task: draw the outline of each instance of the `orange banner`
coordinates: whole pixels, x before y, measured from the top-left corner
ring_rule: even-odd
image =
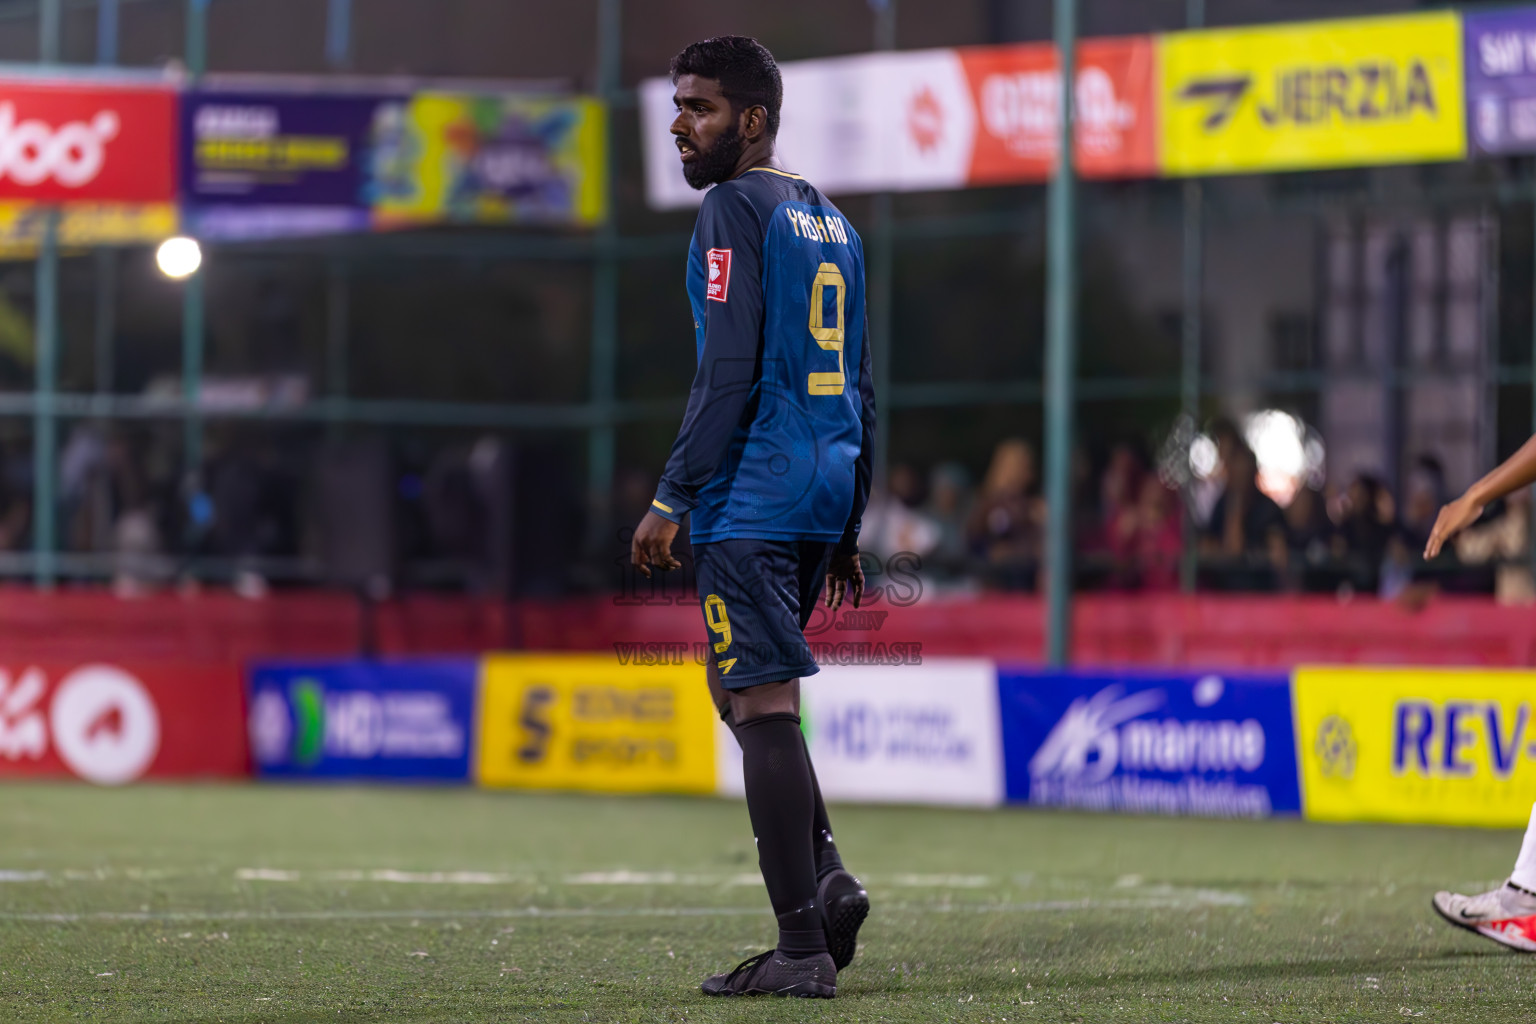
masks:
[[[977,185],[1046,180],[1053,172],[1057,151],[1060,74],[1055,49],[1050,43],[957,49],[975,100],[977,125],[968,184]],[[1076,89],[1077,127],[1075,164],[1080,174],[1090,178],[1153,177],[1157,172],[1157,127],[1155,92],[1156,48],[1151,36],[1087,40],[1079,46]]]

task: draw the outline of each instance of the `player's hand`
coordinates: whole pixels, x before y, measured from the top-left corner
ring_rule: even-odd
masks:
[[[1484,506],[1474,501],[1467,494],[1442,508],[1436,520],[1424,552],[1424,558],[1429,561],[1439,555],[1445,543],[1466,527],[1475,522],[1482,514]]]
[[[636,529],[633,537],[631,555],[633,564],[648,579],[652,577],[651,566],[667,571],[677,568],[682,564],[671,554],[671,546],[680,526],[649,510]]]
[[[829,564],[827,573],[825,602],[826,606],[834,612],[841,606],[845,595],[850,596],[853,608],[858,608],[865,585],[865,579],[858,553],[848,555],[834,554]]]

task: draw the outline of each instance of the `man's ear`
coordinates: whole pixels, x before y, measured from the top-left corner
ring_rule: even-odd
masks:
[[[767,126],[766,109],[761,106],[751,106],[744,113],[741,133],[748,142],[756,142],[764,135]]]

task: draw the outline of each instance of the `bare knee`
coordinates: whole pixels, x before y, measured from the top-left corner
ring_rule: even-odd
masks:
[[[798,714],[799,704],[799,679],[761,684],[729,693],[730,705],[734,720],[739,723],[772,714]]]

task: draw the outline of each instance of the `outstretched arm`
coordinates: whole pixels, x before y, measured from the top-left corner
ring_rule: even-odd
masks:
[[[1478,519],[1486,505],[1536,481],[1536,437],[1533,437],[1507,460],[1469,488],[1461,497],[1441,509],[1424,552],[1425,559],[1432,559],[1438,555],[1447,541]]]

